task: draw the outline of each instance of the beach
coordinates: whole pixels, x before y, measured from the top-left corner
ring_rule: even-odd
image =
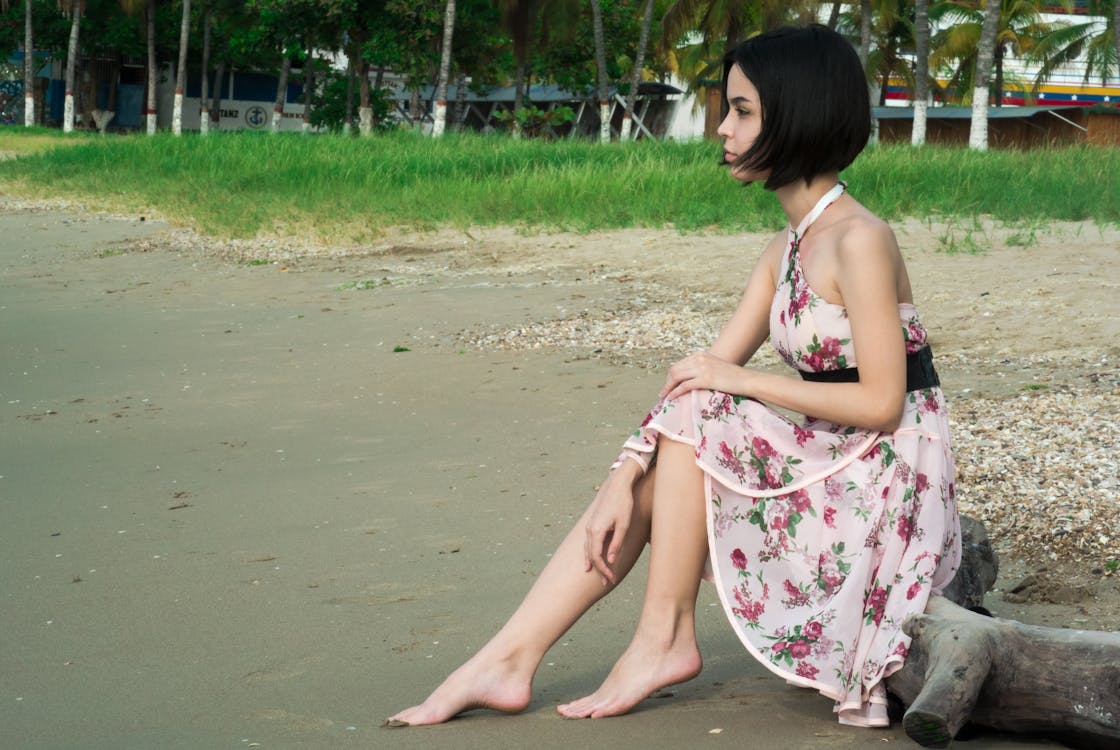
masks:
[[[0,746],[15,748],[535,748],[741,746],[765,735],[773,748],[914,747],[899,725],[880,731],[839,726],[828,700],[775,679],[739,646],[710,587],[702,587],[698,623],[705,672],[644,702],[629,716],[603,721],[563,721],[553,707],[594,689],[630,638],[644,586],[643,565],[550,652],[537,677],[532,706],[516,718],[480,711],[436,728],[382,729],[384,718],[420,700],[504,621],[594,492],[623,441],[654,401],[669,362],[707,344],[734,305],[766,237],[637,229],[585,234],[502,228],[387,230],[366,246],[324,247],[285,236],[220,242],[148,216],[118,216],[0,198]],[[983,219],[966,227],[912,219],[896,227],[954,418],[961,509],[986,523],[1000,557],[1001,577],[987,604],[997,616],[1057,627],[1113,630],[1120,614],[1120,574],[1108,567],[1120,554],[1120,488],[1117,473],[1120,403],[1120,279],[1114,271],[1120,229],[1087,223],[1018,228]],[[984,748],[1039,747],[1050,743],[989,734]],[[766,352],[758,365],[778,369],[777,358]]]

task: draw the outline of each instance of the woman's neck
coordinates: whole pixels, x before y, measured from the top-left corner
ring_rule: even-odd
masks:
[[[805,181],[800,179],[777,189],[775,192],[791,226],[796,228],[819,200],[826,193],[838,183],[838,173],[829,173],[815,176],[807,186]]]

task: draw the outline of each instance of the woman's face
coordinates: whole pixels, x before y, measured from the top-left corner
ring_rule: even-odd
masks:
[[[723,138],[724,162],[730,164],[749,149],[760,133],[762,126],[762,110],[757,89],[736,64],[730,70],[727,81],[726,94],[729,110],[727,115],[716,132]],[[742,182],[765,180],[767,174],[731,167],[732,176]]]

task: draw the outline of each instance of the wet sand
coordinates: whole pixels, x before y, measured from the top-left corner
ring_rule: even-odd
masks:
[[[494,234],[480,244],[435,236],[403,238],[371,253],[250,264],[221,252],[163,241],[169,228],[150,220],[0,208],[0,746],[16,748],[300,748],[689,747],[705,743],[742,747],[765,735],[769,747],[826,748],[913,746],[900,728],[866,730],[838,726],[828,700],[777,681],[742,651],[709,587],[702,589],[699,622],[705,673],[615,720],[575,722],[558,718],[554,704],[593,690],[630,637],[645,579],[639,570],[550,653],[538,676],[531,708],[516,718],[479,711],[440,727],[404,730],[380,729],[384,717],[420,699],[504,620],[590,496],[630,426],[649,406],[663,376],[646,360],[625,361],[569,348],[481,349],[469,343],[485,334],[617,304],[624,285],[572,271],[611,257],[620,236],[589,237],[577,247],[548,249],[555,238]],[[1094,579],[1095,597],[1075,604],[995,604],[999,614],[1054,624],[1080,617],[1079,627],[1109,627],[1120,599],[1113,579]],[[671,261],[641,262],[651,236],[636,232],[624,262],[650,285],[671,280]],[[1006,378],[972,376],[964,355],[948,368],[958,388],[1009,388]],[[1080,340],[1077,346],[1114,354],[1115,306],[1103,293],[1101,342]],[[931,300],[932,316],[947,325],[966,315],[952,300]],[[1044,254],[1045,273],[1064,273],[1060,242]],[[1036,747],[1039,743],[988,735],[984,748]],[[695,285],[725,298],[721,271]],[[1080,378],[1075,366],[1043,364],[1050,376]],[[347,288],[369,277],[389,280],[373,289]],[[962,259],[929,255],[924,262],[949,266]],[[971,344],[946,342],[948,352],[967,353]]]

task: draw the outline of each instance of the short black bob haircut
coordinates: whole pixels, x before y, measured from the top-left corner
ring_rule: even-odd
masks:
[[[759,92],[762,118],[761,132],[751,148],[734,162],[734,167],[771,172],[763,185],[766,190],[774,190],[802,178],[808,184],[816,175],[840,171],[850,165],[866,145],[870,134],[870,106],[867,81],[855,49],[847,40],[827,27],[815,24],[803,27],[785,27],[764,33],[739,44],[725,56],[723,86],[725,109],[728,76],[733,66],[738,66]]]

